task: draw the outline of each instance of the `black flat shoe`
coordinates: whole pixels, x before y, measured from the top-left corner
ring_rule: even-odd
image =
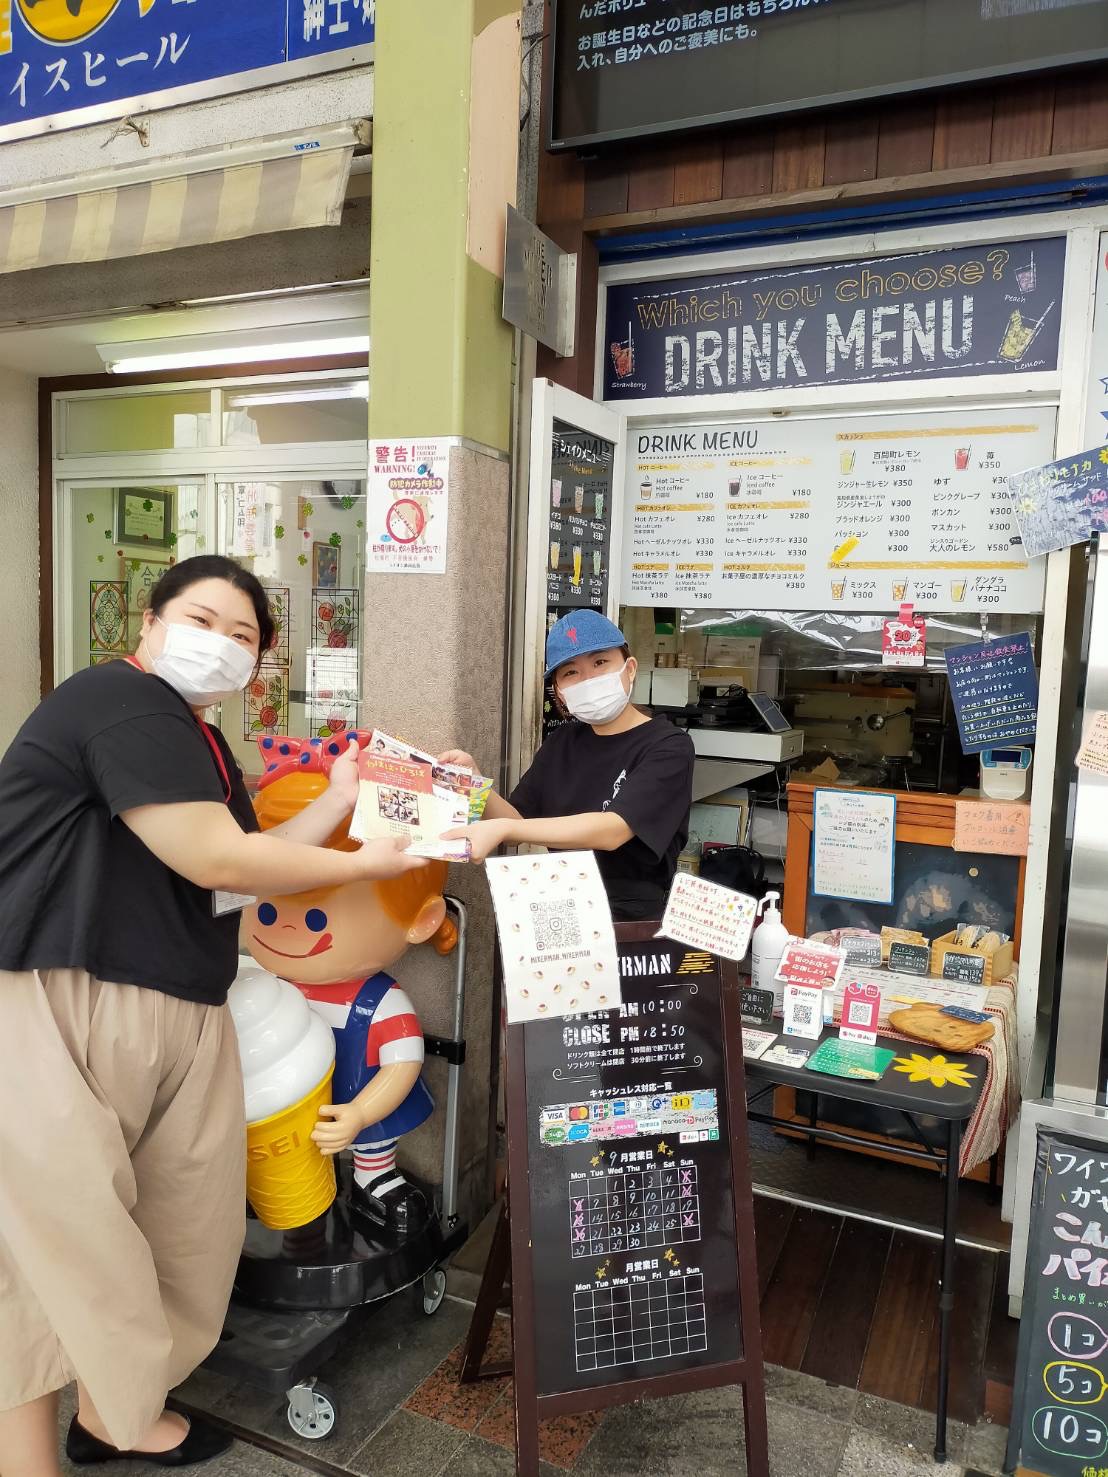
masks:
[[[233,1437],[205,1422],[191,1417],[187,1434],[176,1447],[160,1452],[123,1451],[101,1441],[83,1428],[74,1415],[66,1439],[66,1455],[75,1465],[90,1465],[122,1460],[141,1461],[163,1467],[183,1467],[208,1462],[228,1450],[233,1443]]]

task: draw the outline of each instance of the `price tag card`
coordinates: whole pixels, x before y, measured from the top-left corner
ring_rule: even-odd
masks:
[[[803,1068],[811,1055],[811,1049],[784,1042],[778,1042],[767,1051],[762,1058],[766,1063],[796,1069]]]
[[[844,1041],[849,1041],[871,1046],[875,1046],[881,1007],[881,991],[876,985],[851,982],[845,986],[839,1037]]]
[[[773,1020],[774,998],[773,991],[743,986],[739,993],[740,1013],[744,1023],[768,1024]]]
[[[757,910],[757,901],[751,897],[723,887],[695,875],[678,872],[675,877],[665,910],[659,935],[726,959],[740,961],[746,954]]]
[[[840,941],[847,966],[867,966],[880,967],[882,960],[882,942],[879,935],[875,934],[861,937],[846,937]]]
[[[928,976],[930,969],[930,948],[926,945],[917,945],[897,941],[890,944],[889,971],[921,976]]]
[[[963,1007],[950,1005],[941,1007],[941,1013],[956,1019],[975,1024],[987,1023],[990,1019],[988,1013],[968,1009]]]
[[[789,984],[826,988],[830,988],[837,984],[844,966],[845,958],[842,950],[804,940],[793,940],[785,949],[775,976],[776,980]]]
[[[1093,720],[1086,733],[1076,761],[1078,768],[1104,776],[1108,776],[1108,712],[1099,711],[1094,714]]]
[[[949,952],[943,958],[942,979],[983,986],[985,978],[986,958],[982,955],[968,955]]]
[[[784,995],[784,1033],[789,1036],[797,1036],[815,1040],[822,1034],[822,1008],[823,988],[800,985],[787,985]]]

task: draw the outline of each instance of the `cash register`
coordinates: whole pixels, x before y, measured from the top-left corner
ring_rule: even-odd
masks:
[[[691,702],[666,703],[667,683],[652,684],[651,709],[689,732],[698,760],[736,761],[757,767],[758,773],[764,773],[771,767],[800,757],[804,747],[804,731],[793,728],[777,702],[766,693],[751,691],[735,683],[697,683],[691,673],[679,672],[689,683],[673,696],[687,695]],[[667,678],[678,676],[677,672],[659,669],[652,675]],[[754,775],[732,776],[730,782],[738,785]]]

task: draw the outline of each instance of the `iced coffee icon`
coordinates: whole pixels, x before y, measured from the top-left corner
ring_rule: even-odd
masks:
[[[1032,250],[1029,262],[1024,266],[1016,270],[1016,280],[1020,291],[1025,294],[1034,293],[1037,283],[1037,273],[1034,254]]]
[[[573,562],[573,569],[572,582],[574,586],[579,586],[581,582],[582,558],[582,547],[579,545],[575,545],[572,552]]]
[[[552,509],[556,510],[560,508],[561,504],[562,490],[562,483],[561,479],[552,479],[551,486],[551,491]]]
[[[730,480],[728,485],[729,497],[736,498],[740,495],[742,486],[742,478],[738,477]]]
[[[550,545],[550,569],[555,572],[558,568],[560,560],[560,541],[551,540]]]
[[[1024,358],[1054,306],[1053,301],[1038,320],[1025,320],[1019,309],[1012,310],[999,351],[1000,360],[1010,363],[1018,363]]]
[[[964,602],[966,596],[967,586],[967,580],[952,581],[950,587],[951,593],[951,597],[954,603],[959,604]]]
[[[585,489],[583,484],[577,484],[574,490],[574,507],[575,513],[579,516],[583,514]]]
[[[839,601],[844,599],[846,584],[845,580],[836,581],[832,580],[831,585],[832,600]]]
[[[840,451],[840,471],[842,475],[849,475],[854,471],[856,453],[852,450],[848,451]]]
[[[960,471],[968,469],[971,452],[971,448],[967,447],[963,447],[955,449],[955,468]]]

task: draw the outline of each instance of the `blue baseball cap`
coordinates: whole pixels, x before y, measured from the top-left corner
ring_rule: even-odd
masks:
[[[578,657],[613,648],[620,648],[626,644],[626,638],[617,626],[597,611],[586,608],[561,617],[548,634],[545,651],[546,661],[545,677],[549,678],[559,667]]]

